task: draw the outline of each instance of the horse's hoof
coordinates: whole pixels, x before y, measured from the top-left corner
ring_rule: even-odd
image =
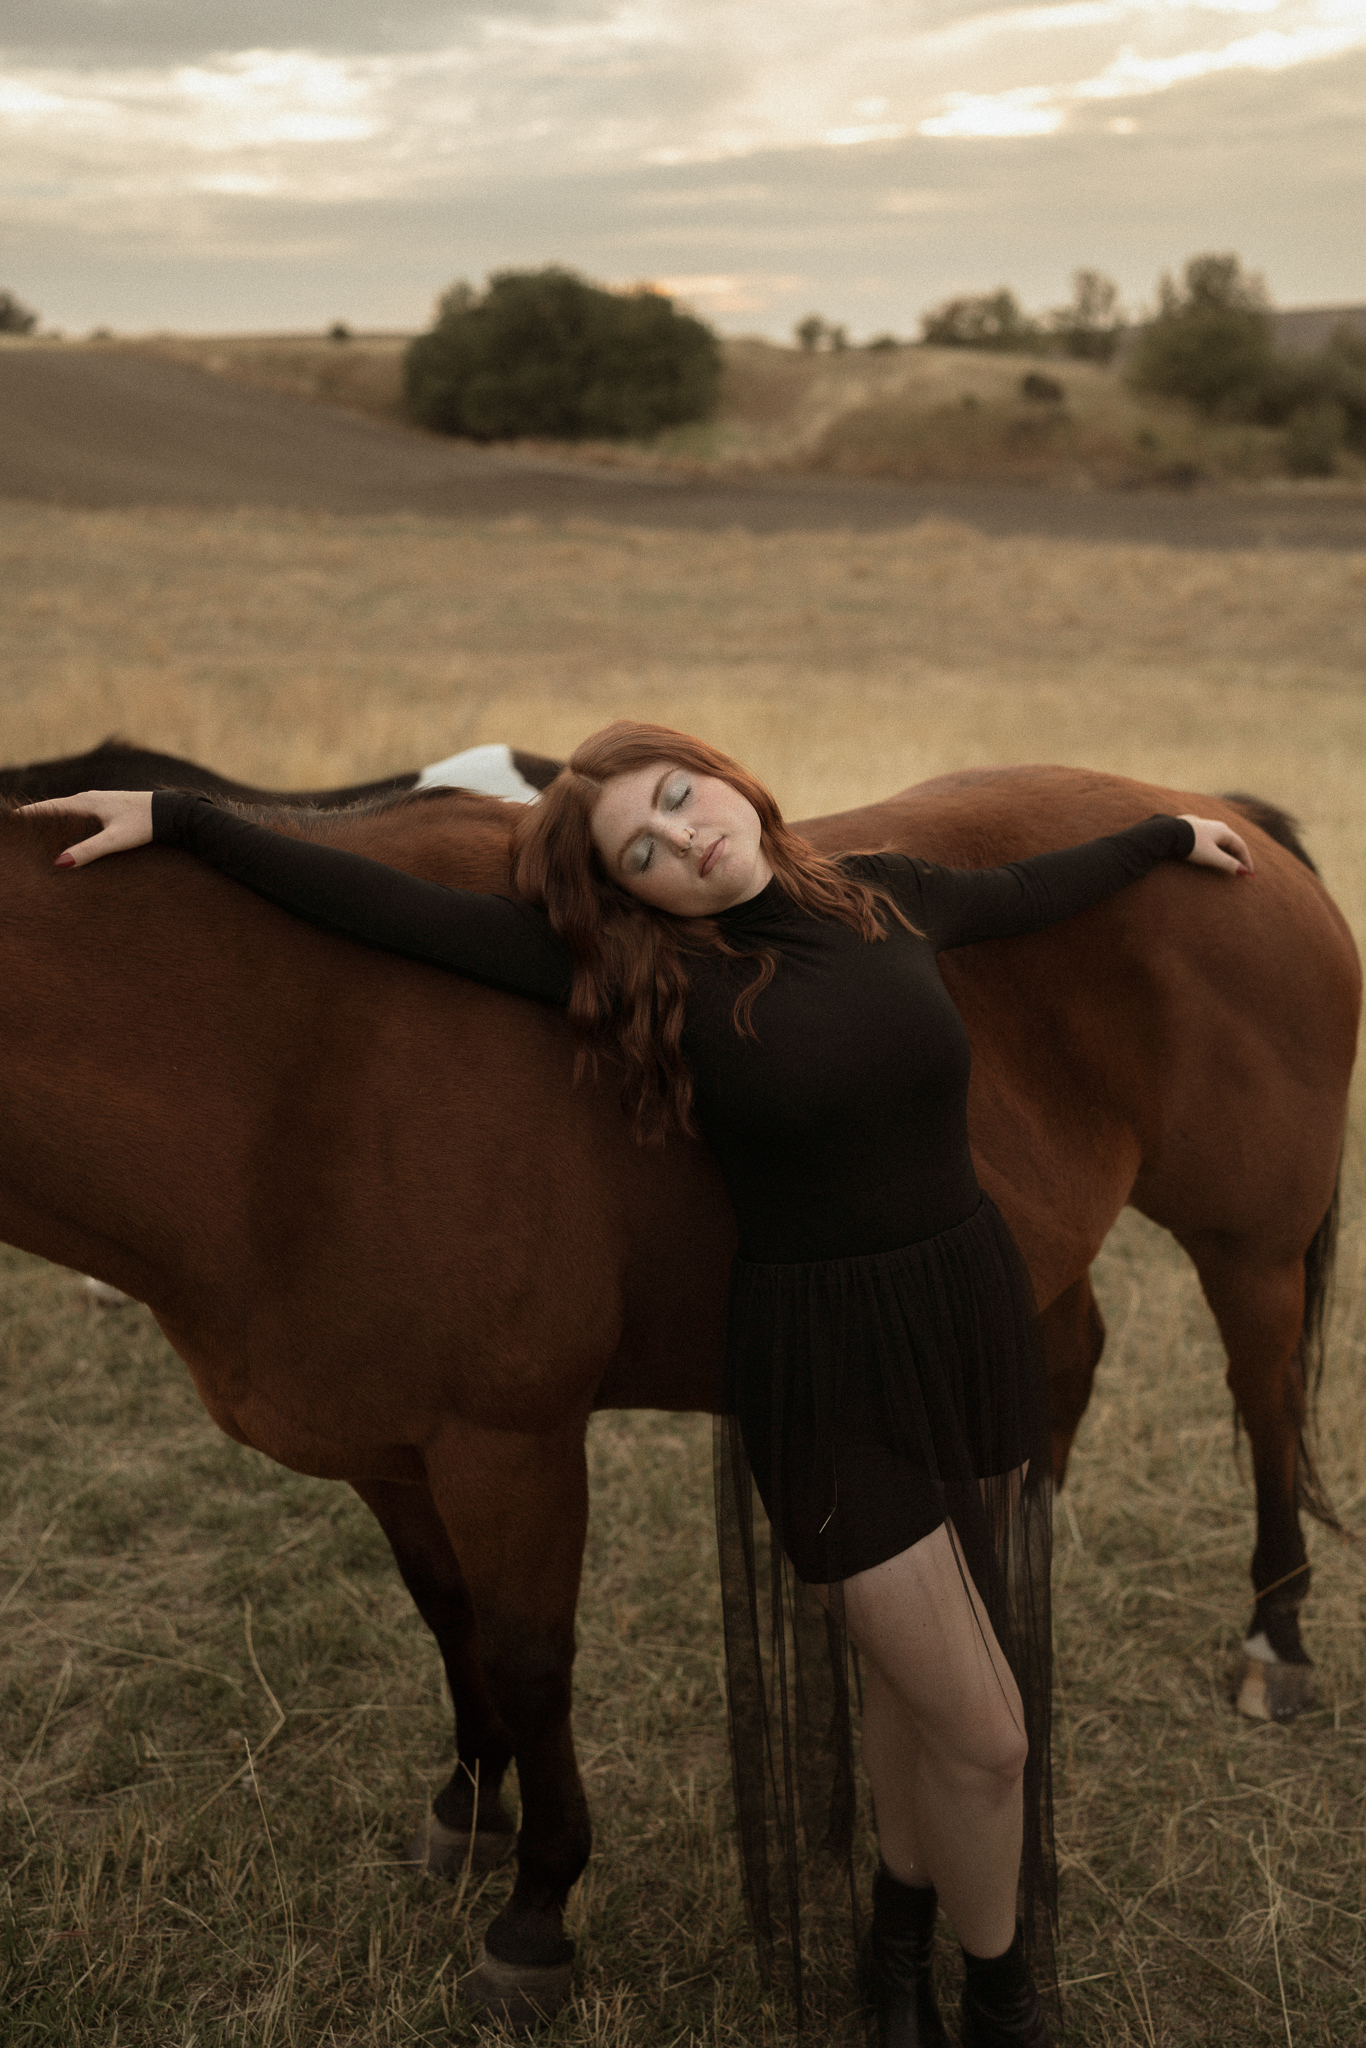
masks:
[[[554,1966],[511,1965],[496,1958],[481,1944],[479,1959],[474,1969],[459,1981],[459,1995],[473,2011],[485,2013],[519,2032],[530,2032],[551,2019],[568,2000],[572,1987],[572,1962]]]
[[[115,1287],[92,1276],[85,1276],[84,1287],[90,1299],[97,1305],[103,1308],[117,1308],[132,1305],[132,1298]]]
[[[1246,1656],[1236,1702],[1239,1714],[1258,1720],[1284,1722],[1295,1718],[1316,1705],[1312,1665],[1268,1661],[1256,1656]]]
[[[430,1811],[405,1845],[399,1861],[419,1871],[451,1881],[457,1881],[467,1870],[481,1874],[495,1869],[514,1852],[516,1837],[512,1831],[477,1830],[473,1831],[452,1829]]]

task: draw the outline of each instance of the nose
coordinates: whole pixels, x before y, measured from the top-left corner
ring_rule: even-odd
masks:
[[[687,854],[696,838],[696,829],[675,821],[670,827],[668,834],[670,844],[680,853]]]

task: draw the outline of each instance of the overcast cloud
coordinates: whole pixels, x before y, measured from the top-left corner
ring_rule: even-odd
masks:
[[[609,281],[662,280],[725,327],[783,333],[811,307],[867,331],[915,332],[918,313],[952,291],[1012,283],[1035,306],[1066,298],[1069,271],[1085,263],[1114,274],[1131,304],[1150,297],[1156,273],[1200,249],[1236,248],[1285,304],[1364,299],[1366,0],[1068,0],[988,9],[970,0],[562,0],[481,9],[404,0],[379,8],[343,0],[185,5],[185,0],[7,0],[0,57],[0,280],[73,331],[100,321],[122,328],[421,324],[442,285],[501,266],[561,260]]]

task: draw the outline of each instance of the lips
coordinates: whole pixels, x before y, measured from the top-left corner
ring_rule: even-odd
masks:
[[[709,873],[721,854],[726,844],[726,837],[722,834],[707,850],[699,866],[699,876],[704,879]]]

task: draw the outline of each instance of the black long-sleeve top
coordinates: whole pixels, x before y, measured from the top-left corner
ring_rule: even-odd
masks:
[[[992,869],[955,870],[901,855],[859,856],[845,862],[846,871],[886,888],[918,931],[889,919],[886,939],[868,943],[842,922],[803,911],[774,880],[759,895],[722,913],[718,922],[732,946],[777,953],[779,970],[752,1006],[756,1039],[739,1036],[732,1021],[735,997],[755,973],[752,959],[692,958],[683,1047],[694,1075],[697,1119],[720,1164],[737,1214],[742,1257],[779,1264],[874,1253],[934,1235],[970,1215],[981,1197],[968,1146],[966,1110],[970,1057],[966,1032],[937,970],[938,951],[1032,932],[1074,915],[1195,845],[1189,823],[1161,815],[1110,837]],[[436,885],[345,850],[278,835],[188,792],[158,792],[153,799],[154,838],[184,848],[315,925],[551,1005],[568,1003],[571,959],[541,910],[495,894]]]

